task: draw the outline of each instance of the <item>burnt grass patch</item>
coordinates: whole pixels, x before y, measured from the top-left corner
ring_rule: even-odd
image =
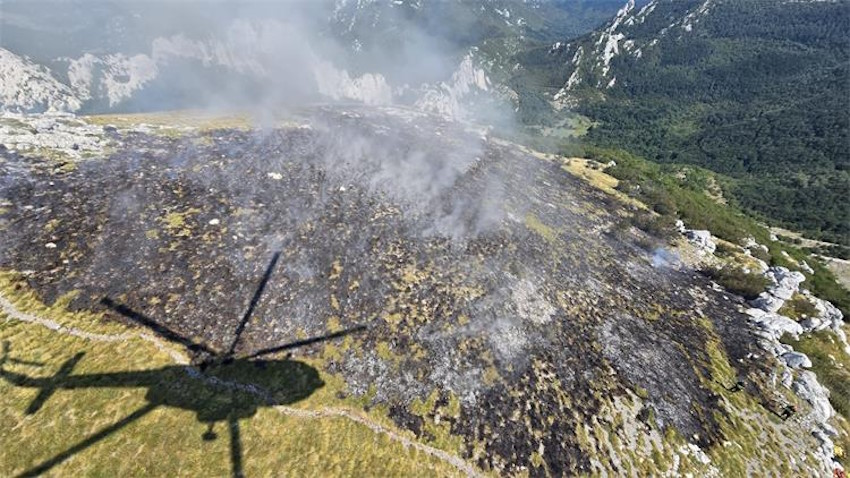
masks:
[[[19,271],[46,303],[74,291],[73,308],[103,310],[108,320],[123,320],[98,304],[107,296],[188,337],[220,350],[225,349],[273,252],[282,251],[278,267],[246,328],[238,354],[362,324],[370,329],[339,344],[315,344],[294,353],[324,359],[324,370],[344,377],[348,394],[368,397],[369,405],[385,405],[392,420],[426,440],[436,439],[425,425],[450,398],[459,402],[459,413],[442,421],[451,436],[462,438],[464,455],[485,469],[559,475],[591,472],[592,455],[575,432],[613,398],[643,389],[656,422],[711,447],[722,438],[713,417],[720,408],[705,383],[712,378],[706,342],[717,339],[740,375],[757,377],[765,371],[747,357],[753,350],[749,327],[730,301],[711,290],[707,281],[694,271],[653,267],[636,234],[610,234],[626,213],[625,207],[550,163],[430,116],[405,119],[363,108],[353,115],[329,109],[314,112],[312,128],[283,128],[260,132],[218,130],[172,138],[137,133],[113,133],[121,144],[109,157],[81,162],[76,169],[58,174],[10,151],[0,151],[0,197],[12,204],[0,214],[0,268]],[[442,398],[429,410],[410,406],[435,392]]]

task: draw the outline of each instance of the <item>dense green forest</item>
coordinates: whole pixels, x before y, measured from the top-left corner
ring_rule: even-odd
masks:
[[[670,29],[665,34],[660,31],[698,2],[661,2],[645,21],[627,29],[626,37],[643,46],[641,56],[618,54],[611,63],[611,76],[617,79],[613,88],[600,88],[598,78],[589,77],[574,94],[579,100],[574,109],[596,121],[585,139],[592,145],[621,148],[660,163],[692,164],[706,167],[729,178],[723,185],[729,198],[743,208],[774,223],[802,230],[812,237],[850,244],[850,38],[850,2],[789,3],[776,0],[716,1],[691,29]],[[573,69],[565,55],[555,57],[542,48],[527,50],[522,58],[534,74],[514,79],[520,88],[532,82],[543,92],[566,79]],[[520,107],[523,122],[544,122],[538,96],[530,95]],[[597,37],[590,35],[584,44],[591,46]]]

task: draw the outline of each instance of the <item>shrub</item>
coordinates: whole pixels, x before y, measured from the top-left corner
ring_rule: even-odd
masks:
[[[813,303],[804,296],[797,294],[785,303],[779,311],[779,313],[796,320],[801,320],[804,316],[809,317],[816,316],[818,312]]]
[[[770,252],[763,249],[759,247],[756,247],[749,249],[752,256],[761,260],[767,263],[771,263],[771,257]]]
[[[725,258],[732,257],[739,252],[738,248],[725,242],[719,242],[716,248],[715,253],[718,257]]]
[[[724,268],[710,268],[703,271],[706,275],[729,291],[739,295],[749,300],[754,299],[767,288],[770,283],[768,279],[759,274],[748,273],[741,269],[728,267]]]
[[[662,239],[669,239],[675,236],[677,233],[675,225],[676,219],[674,216],[664,215],[656,215],[646,212],[636,212],[632,218],[631,221],[634,226],[652,236]]]

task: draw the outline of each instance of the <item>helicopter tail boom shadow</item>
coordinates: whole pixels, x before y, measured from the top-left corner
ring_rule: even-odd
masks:
[[[233,478],[243,478],[244,474],[242,466],[242,448],[239,424],[237,417],[231,415],[228,419],[228,425],[230,437],[230,452],[232,468],[232,474]]]

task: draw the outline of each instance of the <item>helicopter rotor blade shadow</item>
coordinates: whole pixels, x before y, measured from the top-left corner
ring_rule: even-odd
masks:
[[[360,332],[369,328],[365,325],[360,325],[322,336],[314,337],[274,347],[263,349],[243,357],[246,359],[251,359],[279,352],[296,348],[345,336],[354,333]]]
[[[32,361],[24,360],[13,358],[9,358],[8,361],[15,364],[36,367],[41,367],[45,365],[45,363],[41,362]]]
[[[42,475],[54,467],[76,454],[91,446],[133,422],[143,417],[159,406],[153,403],[149,403],[117,422],[105,428],[52,458],[41,463],[33,468],[22,473],[18,477],[32,477]]]
[[[238,420],[236,416],[232,415],[228,417],[228,426],[230,438],[230,446],[232,470],[232,474],[233,478],[243,478],[244,474],[242,462],[242,447],[240,431]]]
[[[277,250],[273,255],[256,290],[246,311],[236,329],[232,343],[226,354],[226,357],[232,357],[235,351],[245,327],[258,303],[266,286],[279,259],[281,252]]]
[[[47,400],[56,390],[57,386],[64,379],[68,377],[76,365],[83,357],[85,353],[81,352],[64,362],[57,373],[53,377],[49,386],[42,388],[30,404],[25,413],[29,415],[33,414],[41,408]]]
[[[210,347],[187,338],[160,324],[148,317],[122,304],[116,302],[108,297],[103,297],[100,302],[111,309],[125,317],[151,330],[165,339],[182,345],[188,349],[192,353],[204,352],[210,355],[219,355],[216,351]]]

